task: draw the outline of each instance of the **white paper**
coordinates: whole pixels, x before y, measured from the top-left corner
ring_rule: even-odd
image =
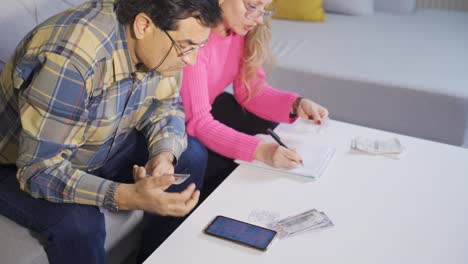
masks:
[[[291,169],[274,168],[262,162],[255,160],[252,162],[248,162],[240,160],[235,160],[237,163],[275,171],[290,174],[316,179],[321,177],[329,166],[336,151],[334,147],[319,145],[308,142],[300,142],[296,140],[297,136],[297,133],[303,133],[304,129],[308,129],[309,126],[312,127],[311,121],[303,120],[298,123],[297,122],[286,131],[275,131],[281,139],[284,144],[290,148],[295,148],[298,153],[303,159],[303,166],[299,165],[298,167]],[[260,138],[264,142],[275,142],[270,135],[260,134],[262,135],[255,135]]]

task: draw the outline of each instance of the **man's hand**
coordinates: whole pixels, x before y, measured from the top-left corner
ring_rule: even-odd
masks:
[[[145,166],[145,168],[148,174],[152,176],[160,176],[164,174],[173,174],[174,172],[174,165],[173,167],[174,156],[172,153],[168,152],[161,152],[155,156],[150,160],[149,160]]]
[[[328,110],[322,106],[308,99],[301,99],[301,100],[297,109],[297,115],[302,118],[308,119],[312,119],[317,124],[322,124],[322,120],[328,118],[329,114]]]
[[[196,205],[199,199],[200,192],[194,189],[197,187],[192,183],[183,191],[179,193],[169,193],[164,191],[172,185],[175,180],[173,176],[147,176],[145,168],[143,167],[134,166],[133,171],[136,182],[135,184],[120,184],[115,193],[115,200],[119,208],[123,210],[132,210],[136,209],[143,210],[147,212],[154,213],[164,216],[184,216],[190,212]]]

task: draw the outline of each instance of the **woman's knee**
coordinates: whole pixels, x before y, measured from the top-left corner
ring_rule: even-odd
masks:
[[[200,141],[193,137],[189,136],[188,137],[188,143],[190,155],[191,160],[197,161],[197,163],[206,165],[208,157],[208,152],[206,148]]]
[[[203,183],[203,179],[205,175],[208,157],[208,153],[204,145],[194,138],[189,136],[188,139],[188,146],[185,152],[181,156],[175,169],[175,173],[184,173],[192,175],[187,181],[180,185],[176,186],[172,186],[169,191],[175,191],[182,190],[191,183],[195,183],[197,187],[201,187]]]
[[[198,171],[202,168],[203,172],[206,168],[206,164],[208,159],[208,154],[207,150],[203,144],[193,137],[189,136],[188,139],[188,143],[187,148],[181,156],[178,165],[179,173],[184,173],[184,171],[188,172],[194,170]]]

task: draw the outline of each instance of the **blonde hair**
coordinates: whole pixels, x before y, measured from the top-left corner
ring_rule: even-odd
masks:
[[[257,73],[260,68],[266,65],[270,65],[273,63],[273,59],[270,45],[271,35],[271,18],[266,18],[263,24],[257,25],[256,29],[250,32],[246,36],[243,54],[241,80],[248,90],[248,96],[245,101],[249,101],[252,97],[256,95],[259,90],[259,87],[252,87],[252,81],[256,76]]]

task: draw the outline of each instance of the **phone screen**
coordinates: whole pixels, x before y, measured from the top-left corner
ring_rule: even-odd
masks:
[[[205,230],[205,233],[232,241],[262,250],[266,250],[268,246],[274,238],[278,232],[258,226],[222,216],[217,216],[210,224]]]

